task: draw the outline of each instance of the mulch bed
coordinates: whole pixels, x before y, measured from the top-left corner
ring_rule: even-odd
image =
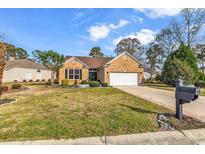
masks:
[[[29,87],[22,87],[19,89],[13,89],[6,92],[3,92],[3,94],[8,94],[18,92],[29,90]]]
[[[197,119],[184,115],[183,117],[184,118],[180,120],[175,117],[175,114],[171,113],[164,113],[162,114],[158,114],[157,120],[158,124],[159,127],[164,130],[179,130],[196,129],[205,128],[205,122],[203,122]]]
[[[12,103],[16,101],[16,99],[0,99],[0,105]]]

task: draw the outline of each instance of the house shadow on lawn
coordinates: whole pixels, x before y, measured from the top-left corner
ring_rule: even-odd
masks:
[[[153,111],[147,110],[140,108],[135,107],[123,104],[121,104],[119,103],[120,106],[123,106],[128,108],[136,112],[138,112],[148,114],[158,114],[158,113]]]

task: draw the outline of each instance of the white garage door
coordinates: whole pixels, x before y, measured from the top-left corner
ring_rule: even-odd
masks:
[[[110,84],[111,86],[120,85],[138,85],[138,73],[110,73]]]

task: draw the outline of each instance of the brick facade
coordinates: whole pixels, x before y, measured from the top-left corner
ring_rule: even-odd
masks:
[[[62,80],[66,79],[65,78],[65,70],[68,69],[82,69],[82,80],[77,80],[78,84],[79,83],[83,80],[88,80],[89,74],[89,69],[84,65],[75,59],[73,58],[65,62],[63,67],[59,70],[59,81],[61,84]],[[76,79],[69,79],[68,82],[69,80],[69,84],[74,84],[75,80]]]
[[[135,73],[139,73],[140,82],[142,82],[142,80],[144,76],[144,68],[139,66],[141,65],[140,64],[134,60],[134,59],[129,56],[125,54],[126,55],[122,55],[116,59],[110,64],[101,69],[100,72],[103,72],[104,78],[102,81],[102,82],[109,83],[110,79],[109,80],[110,75],[109,74],[113,72],[120,72]]]
[[[122,54],[122,55],[112,61],[111,62],[109,65],[109,61],[104,67],[104,65],[101,67],[97,69],[97,79],[100,80],[101,83],[108,83],[108,85],[110,81],[109,77],[111,72],[121,72],[134,73],[138,73],[139,75],[139,80],[141,83],[144,76],[144,68],[140,66],[140,64],[133,58],[126,54]],[[82,69],[82,80],[76,80],[80,83],[83,80],[88,80],[89,76],[89,68],[83,63],[82,63],[74,58],[70,58],[72,59],[67,60],[62,68],[60,69],[59,74],[59,78],[60,82],[65,79],[65,70],[68,69]],[[69,84],[73,84],[75,80],[69,80]],[[137,78],[136,80],[138,80]]]

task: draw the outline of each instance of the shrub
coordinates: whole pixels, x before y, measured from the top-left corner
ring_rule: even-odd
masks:
[[[1,86],[0,89],[2,92],[7,92],[9,88],[7,87],[9,86]]]
[[[47,79],[49,80],[45,83],[48,85],[53,85],[51,83],[51,79]]]
[[[194,69],[195,72],[198,72],[199,69],[197,65],[197,59],[195,55],[194,56],[194,52],[187,46],[183,44],[185,43],[181,43],[181,44],[178,50],[177,50],[173,52],[169,55],[169,59],[170,57],[171,59],[176,58],[182,61],[187,63],[192,69]]]
[[[67,79],[66,79],[62,80],[62,81],[61,85],[64,86],[68,86],[69,83]]]
[[[77,85],[78,83],[76,79],[74,82],[74,85]]]
[[[99,87],[100,85],[101,84],[97,81],[90,81],[89,83],[90,87]]]
[[[144,82],[145,83],[150,83],[151,82],[151,78],[147,78],[149,79],[145,79]]]
[[[27,82],[27,80],[23,80],[23,82]]]
[[[204,75],[201,71],[199,74],[199,80],[204,81],[205,83],[205,73]]]
[[[54,84],[59,84],[59,80],[57,79],[55,79],[54,82]]]
[[[82,79],[81,84],[89,84],[87,80],[83,80]]]
[[[41,80],[37,79],[36,82],[39,82]]]
[[[29,80],[29,82],[33,82],[33,80]]]
[[[19,82],[16,80],[12,81],[15,82]]]
[[[162,81],[162,75],[160,74],[156,74],[155,79],[157,81]]]
[[[45,82],[45,79],[42,79],[42,82]]]
[[[163,76],[163,80],[166,84],[170,85],[175,86],[175,82],[180,76],[184,81],[184,82],[189,84],[194,82],[196,80],[195,75],[196,75],[194,71],[187,63],[176,58],[170,59],[172,58],[168,58],[165,63],[164,66],[162,73]]]
[[[20,89],[21,88],[21,84],[12,84],[11,87],[11,89]]]
[[[205,88],[205,81],[199,80],[195,82],[195,86],[203,88]]]
[[[101,83],[102,87],[108,87],[108,83],[102,83],[102,85]]]
[[[188,47],[181,43],[181,44],[178,50],[175,51],[170,54],[164,64],[163,70],[162,72],[163,80],[166,84],[175,85],[175,80],[179,78],[181,76],[184,81],[189,84],[190,83],[195,83],[195,82],[199,77],[199,69],[197,65],[197,60],[192,50]]]

